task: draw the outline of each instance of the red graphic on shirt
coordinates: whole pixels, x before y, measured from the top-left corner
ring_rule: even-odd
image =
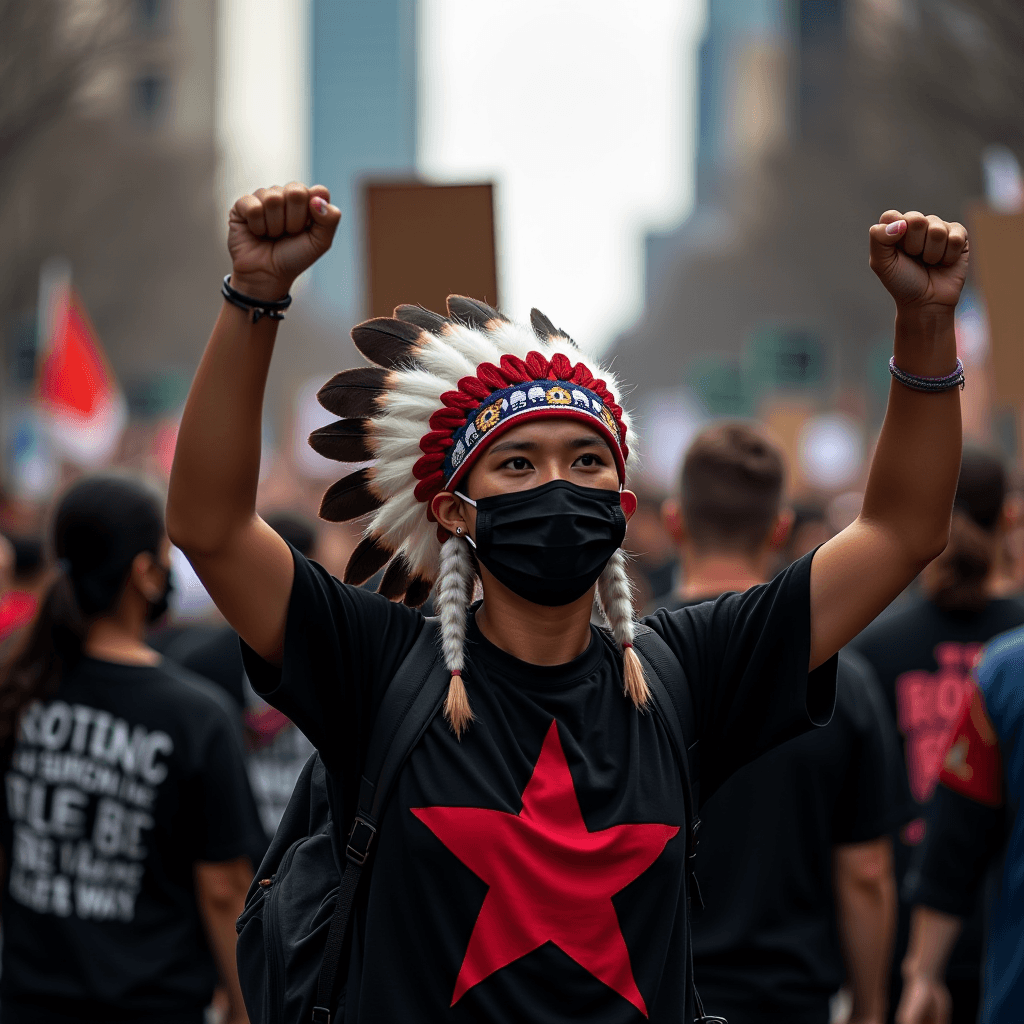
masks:
[[[949,788],[980,803],[996,807],[1002,804],[1001,781],[1002,777],[1001,762],[997,735],[988,717],[980,689],[974,688],[970,701],[964,708],[955,729],[939,775],[939,781]]]
[[[482,807],[420,807],[411,810],[458,859],[490,886],[476,921],[454,989],[452,1006],[473,986],[549,941],[647,1016],[647,1008],[634,980],[629,955],[611,897],[643,873],[659,856],[679,827],[659,824],[622,824],[591,833],[584,822],[555,721],[551,723],[531,778],[522,794],[522,809],[518,815]]]
[[[912,794],[919,803],[926,803],[932,796],[953,729],[974,686],[971,672],[982,648],[980,643],[943,642],[937,645],[934,653],[938,671],[914,670],[903,673],[896,679],[896,689],[899,727],[906,740],[905,751],[909,783]]]

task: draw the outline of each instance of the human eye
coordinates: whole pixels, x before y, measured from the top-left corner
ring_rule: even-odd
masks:
[[[527,458],[523,456],[515,456],[502,463],[501,468],[521,472],[533,467]]]
[[[581,468],[594,468],[603,467],[607,463],[596,453],[588,452],[583,454],[576,460],[575,465]]]

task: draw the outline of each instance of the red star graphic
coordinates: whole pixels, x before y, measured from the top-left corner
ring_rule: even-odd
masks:
[[[555,721],[551,724],[530,780],[522,795],[522,809],[518,815],[492,809],[468,807],[426,807],[411,810],[463,864],[490,886],[473,929],[453,993],[452,1006],[474,985],[549,941],[647,1015],[647,1009],[634,978],[627,949],[611,897],[637,878],[656,860],[679,827],[659,824],[623,824],[590,833],[584,822]]]

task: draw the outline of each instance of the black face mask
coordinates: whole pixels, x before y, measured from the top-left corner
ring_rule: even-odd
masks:
[[[458,495],[477,508],[475,549],[480,562],[504,585],[527,601],[544,606],[562,606],[579,599],[595,583],[612,555],[620,546],[625,536],[626,522],[618,491],[583,487],[564,480],[556,480],[534,489],[485,497],[477,501]]]
[[[149,602],[147,613],[147,622],[151,624],[159,620],[168,610],[170,597],[174,589],[171,567],[167,567],[166,572],[166,583],[162,594],[154,601]]]

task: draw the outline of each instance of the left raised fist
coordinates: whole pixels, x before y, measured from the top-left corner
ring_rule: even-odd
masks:
[[[962,223],[946,222],[934,215],[927,216],[915,211],[904,213],[890,209],[880,217],[879,222],[870,229],[870,266],[893,297],[899,310],[917,309],[951,313],[958,300],[967,275],[969,246],[967,232]]]

